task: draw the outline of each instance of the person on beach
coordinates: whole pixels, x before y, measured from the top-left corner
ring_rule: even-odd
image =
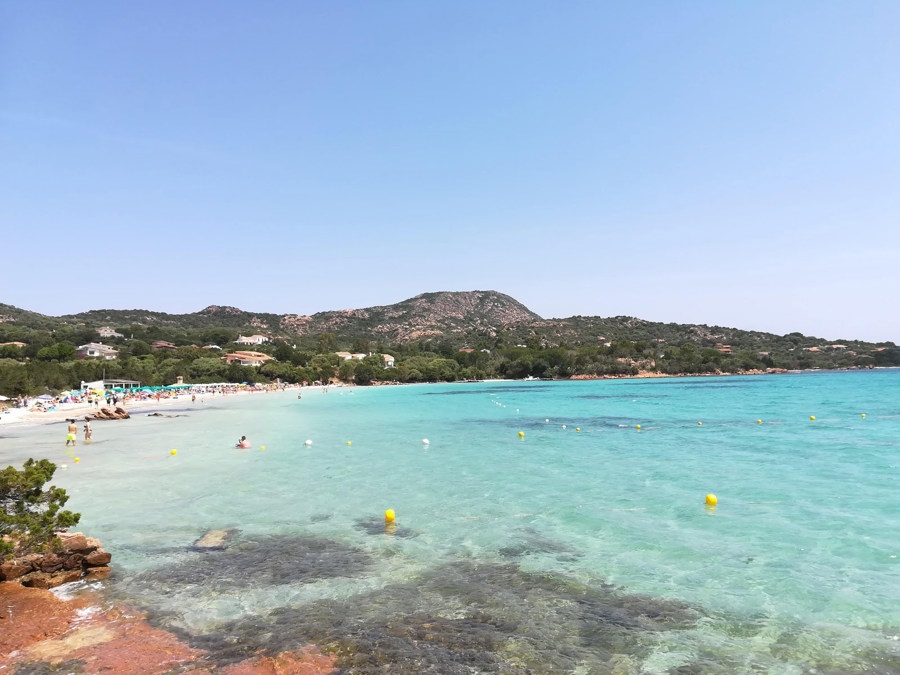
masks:
[[[84,430],[84,440],[86,444],[92,443],[92,430],[89,417],[85,417],[85,423],[83,428]]]
[[[76,446],[77,433],[78,429],[74,419],[68,420],[69,424],[67,429],[67,433],[66,446]]]

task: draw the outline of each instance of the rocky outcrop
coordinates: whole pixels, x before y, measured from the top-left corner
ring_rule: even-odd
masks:
[[[44,554],[31,554],[10,560],[0,564],[0,581],[13,581],[28,587],[47,589],[82,579],[93,580],[106,578],[110,572],[111,554],[103,549],[99,541],[80,533],[63,533],[58,536],[61,543],[59,550]]]
[[[0,672],[19,673],[110,673],[152,675],[171,675],[175,673],[220,673],[224,675],[324,675],[339,672],[335,665],[336,657],[324,654],[313,646],[307,646],[269,656],[253,654],[243,660],[220,667],[210,662],[214,655],[191,646],[174,635],[149,624],[143,614],[134,608],[110,603],[109,599],[92,589],[84,589],[71,599],[63,599],[46,590],[25,587],[12,583],[0,585],[0,656]]]
[[[94,414],[88,416],[93,420],[111,420],[128,419],[130,416],[124,408],[117,406],[114,410],[104,407]]]

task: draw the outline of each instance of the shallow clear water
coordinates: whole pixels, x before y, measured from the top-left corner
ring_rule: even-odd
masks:
[[[94,423],[94,445],[78,448],[79,464],[64,452],[64,425],[0,430],[0,457],[6,465],[36,455],[69,465],[54,480],[72,495],[68,507],[83,514],[79,529],[99,538],[112,553],[116,575],[108,590],[148,608],[166,626],[227,656],[257,648],[287,648],[312,641],[345,654],[349,672],[641,672],[900,672],[900,370],[767,376],[561,382],[509,382],[318,390],[212,398],[163,413],[186,416]],[[230,549],[200,553],[189,547],[204,531],[237,529]],[[397,512],[397,530],[386,533],[382,516],[389,507]],[[242,433],[254,444],[250,451],[232,447]],[[715,510],[703,505],[710,491],[719,497]]]

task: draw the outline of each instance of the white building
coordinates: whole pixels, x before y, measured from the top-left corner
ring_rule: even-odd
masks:
[[[269,338],[265,336],[261,335],[244,336],[240,335],[239,336],[235,343],[243,345],[261,345],[269,342]]]
[[[109,327],[101,327],[96,330],[100,338],[122,338],[125,336],[120,333]]]
[[[105,360],[113,360],[117,358],[119,351],[101,343],[88,343],[88,344],[77,347],[76,352],[77,357],[82,359],[87,358],[101,358]]]
[[[370,354],[343,352],[335,352],[335,354],[344,360],[362,360],[368,356],[375,356],[375,354]],[[394,368],[395,360],[393,356],[386,354],[380,354],[384,362],[384,368]]]

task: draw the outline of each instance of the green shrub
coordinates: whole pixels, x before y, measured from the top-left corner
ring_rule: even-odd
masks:
[[[44,487],[52,478],[57,467],[53,462],[45,459],[40,460],[28,459],[20,471],[11,465],[0,472],[0,560],[18,555],[49,550],[58,542],[57,532],[77,524],[81,515],[61,508],[69,500],[65,490],[54,486]]]

